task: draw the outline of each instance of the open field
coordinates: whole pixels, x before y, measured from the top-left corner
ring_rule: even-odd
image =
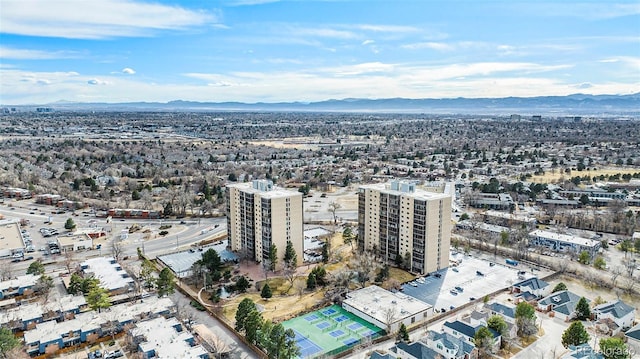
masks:
[[[611,167],[609,168],[605,168],[594,170],[572,171],[568,173],[558,170],[551,172],[547,172],[542,175],[535,175],[530,178],[530,181],[538,183],[554,183],[561,182],[561,179],[569,180],[571,177],[582,176],[596,177],[601,175],[632,174],[640,172],[640,168]]]

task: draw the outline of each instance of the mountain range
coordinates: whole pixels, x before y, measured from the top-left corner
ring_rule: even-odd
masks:
[[[261,102],[255,103],[233,102],[201,102],[177,100],[164,103],[158,102],[97,103],[82,103],[61,101],[39,106],[64,111],[192,111],[196,112],[213,111],[246,111],[305,112],[351,112],[394,113],[473,114],[503,114],[508,113],[560,115],[627,115],[636,116],[640,115],[640,93],[626,95],[596,95],[576,94],[563,96],[480,98],[410,99],[405,98],[371,99],[350,98],[346,99],[333,99],[315,102]],[[34,106],[19,106],[20,107],[36,107]]]

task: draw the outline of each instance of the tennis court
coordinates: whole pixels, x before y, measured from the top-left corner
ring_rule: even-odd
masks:
[[[384,334],[383,330],[336,305],[328,307],[289,320],[282,323],[286,329],[292,328],[296,335],[296,341],[301,350],[300,358],[306,359],[324,355],[334,355],[346,350],[359,343],[366,338],[374,339]]]

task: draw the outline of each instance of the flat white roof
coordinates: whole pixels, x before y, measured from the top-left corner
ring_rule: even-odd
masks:
[[[0,253],[4,251],[10,251],[22,248],[24,248],[24,244],[22,238],[19,225],[16,220],[0,220]]]
[[[115,290],[129,286],[129,284],[135,282],[132,278],[128,276],[127,272],[123,270],[119,263],[113,259],[115,258],[99,257],[88,259],[81,264],[83,268],[87,265],[87,268],[83,269],[85,273],[92,273],[95,278],[99,279],[102,287],[107,289],[110,291]]]
[[[113,306],[100,312],[93,311],[78,314],[74,319],[63,321],[58,323],[54,320],[37,324],[35,329],[29,330],[24,332],[25,343],[29,344],[41,342],[48,342],[56,339],[67,333],[80,330],[85,332],[90,330],[99,328],[101,324],[107,323],[111,321],[117,321],[121,323],[132,320],[141,313],[161,313],[173,307],[173,302],[168,298],[149,297],[142,302],[121,304]]]
[[[177,359],[186,358],[197,358],[203,355],[208,355],[208,351],[200,345],[191,346],[187,341],[193,339],[193,336],[186,330],[179,332],[173,327],[181,324],[176,318],[167,319],[163,317],[159,317],[146,321],[138,322],[132,332],[133,336],[142,336],[147,340],[139,344],[144,353],[154,349],[157,358],[173,358]]]
[[[433,306],[412,297],[399,292],[394,293],[384,289],[375,285],[371,286],[348,293],[347,299],[342,302],[347,304],[355,309],[368,315],[382,323],[391,324],[387,323],[388,317],[387,312],[390,308],[395,312],[393,323],[429,310]]]
[[[22,288],[29,287],[35,285],[40,277],[39,275],[29,274],[24,275],[16,277],[13,279],[0,282],[0,292],[11,288]]]
[[[248,193],[258,194],[261,196],[259,197],[268,198],[293,197],[302,197],[302,193],[295,191],[285,189],[274,185],[271,190],[265,190],[254,188],[252,182],[244,182],[246,183],[228,184],[227,187],[237,188],[243,192]]]
[[[508,219],[525,222],[535,222],[536,220],[535,218],[528,215],[526,215],[515,213],[508,213],[492,210],[487,210],[485,213],[486,215],[494,217]]]
[[[376,183],[378,184],[363,185],[358,188],[365,189],[372,189],[377,190],[384,193],[409,197],[412,197],[419,200],[426,200],[441,199],[451,197],[449,194],[432,192],[420,188],[416,188],[413,192],[406,192],[398,190],[392,190],[389,183]]]
[[[562,234],[554,232],[547,231],[541,230],[535,230],[530,232],[530,236],[540,237],[566,243],[575,244],[590,247],[594,247],[600,244],[600,241],[575,236]]]

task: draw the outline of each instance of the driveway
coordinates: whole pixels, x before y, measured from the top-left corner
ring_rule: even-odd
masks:
[[[538,322],[544,330],[544,335],[536,341],[512,357],[512,359],[529,359],[538,358],[542,359],[551,358],[560,358],[566,351],[561,342],[562,334],[570,324],[556,318],[551,318],[543,313],[537,313],[539,319]]]

